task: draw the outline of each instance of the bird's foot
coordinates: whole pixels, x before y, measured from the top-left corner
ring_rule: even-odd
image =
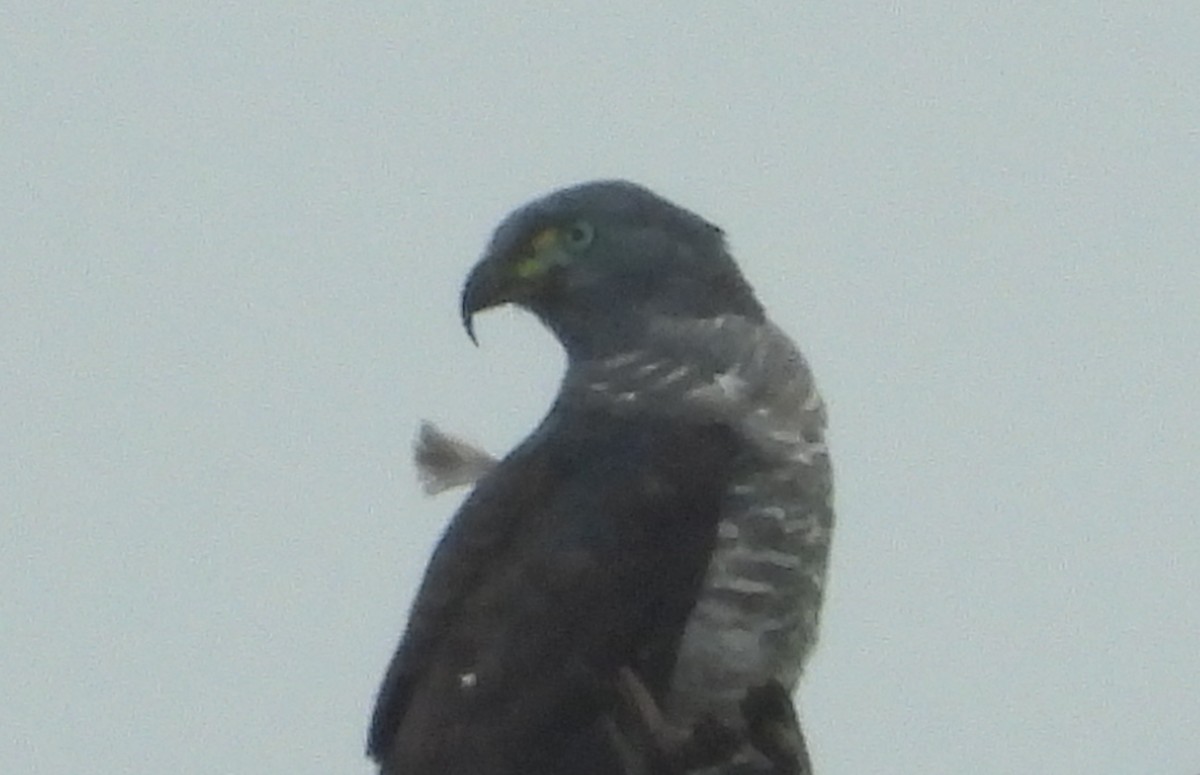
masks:
[[[627,668],[621,668],[618,674],[617,687],[619,699],[617,713],[619,727],[628,738],[628,742],[647,759],[638,769],[656,775],[676,775],[719,764],[728,760],[741,747],[742,741],[737,733],[710,717],[705,717],[689,729],[683,729],[666,719],[653,696],[635,673]]]
[[[771,762],[773,769],[779,775],[812,775],[812,768],[805,740],[794,706],[786,689],[778,681],[772,681],[748,691],[741,704],[741,710],[747,726],[746,734],[749,743]]]

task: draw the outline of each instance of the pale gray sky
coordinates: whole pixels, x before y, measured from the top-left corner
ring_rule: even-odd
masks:
[[[840,519],[823,638],[799,697],[821,774],[1200,773],[1200,155],[1200,11],[1188,2],[952,3],[571,3],[259,3],[237,5],[8,3],[0,12],[0,765],[2,773],[370,773],[361,752],[371,702],[429,550],[458,498],[423,499],[412,476],[408,444],[422,416],[506,451],[539,419],[555,389],[563,358],[530,317],[503,311],[479,319],[482,349],[473,348],[457,324],[457,290],[493,226],[510,208],[554,186],[595,177],[631,177],[720,223],[774,318],[803,344],[831,407]]]

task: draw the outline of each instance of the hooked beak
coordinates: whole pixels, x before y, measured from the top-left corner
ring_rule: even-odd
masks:
[[[473,343],[478,344],[472,325],[475,313],[508,303],[527,304],[545,291],[553,268],[567,262],[559,245],[558,229],[545,227],[529,241],[529,252],[514,255],[511,250],[494,248],[485,253],[468,276],[461,298],[461,316],[464,328]]]
[[[476,313],[516,300],[516,290],[511,275],[500,271],[500,263],[491,256],[485,256],[470,273],[463,290],[461,301],[461,317],[463,325],[472,342],[478,346],[478,342],[473,327],[473,318]]]

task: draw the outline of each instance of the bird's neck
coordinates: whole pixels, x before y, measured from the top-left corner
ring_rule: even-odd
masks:
[[[596,362],[628,349],[632,345],[644,339],[650,326],[650,317],[637,309],[625,309],[618,315],[600,306],[612,304],[611,300],[599,300],[595,305],[577,304],[557,311],[552,315],[541,315],[543,321],[559,341],[565,350],[569,364]]]
[[[664,320],[673,320],[685,327],[690,320],[698,322],[726,315],[738,316],[758,323],[765,321],[762,309],[752,294],[745,288],[745,293],[733,298],[706,299],[695,296],[676,298],[665,296],[642,299],[631,298],[615,299],[611,295],[579,296],[553,309],[533,309],[557,338],[566,352],[569,363],[592,363],[620,355],[655,337]]]

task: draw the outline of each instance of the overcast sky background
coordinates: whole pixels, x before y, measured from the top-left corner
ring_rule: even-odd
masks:
[[[1200,12],[1194,2],[670,3],[488,3],[6,4],[0,10],[0,765],[2,773],[371,773],[362,748],[373,697],[430,549],[460,497],[422,497],[410,466],[410,441],[421,417],[505,452],[548,408],[564,363],[557,346],[530,316],[502,310],[477,320],[482,348],[472,348],[457,322],[458,288],[495,224],[513,207],[556,186],[594,177],[631,177],[720,223],[770,312],[807,352],[831,409],[839,520],[821,645],[799,694],[819,774],[1200,773]]]

